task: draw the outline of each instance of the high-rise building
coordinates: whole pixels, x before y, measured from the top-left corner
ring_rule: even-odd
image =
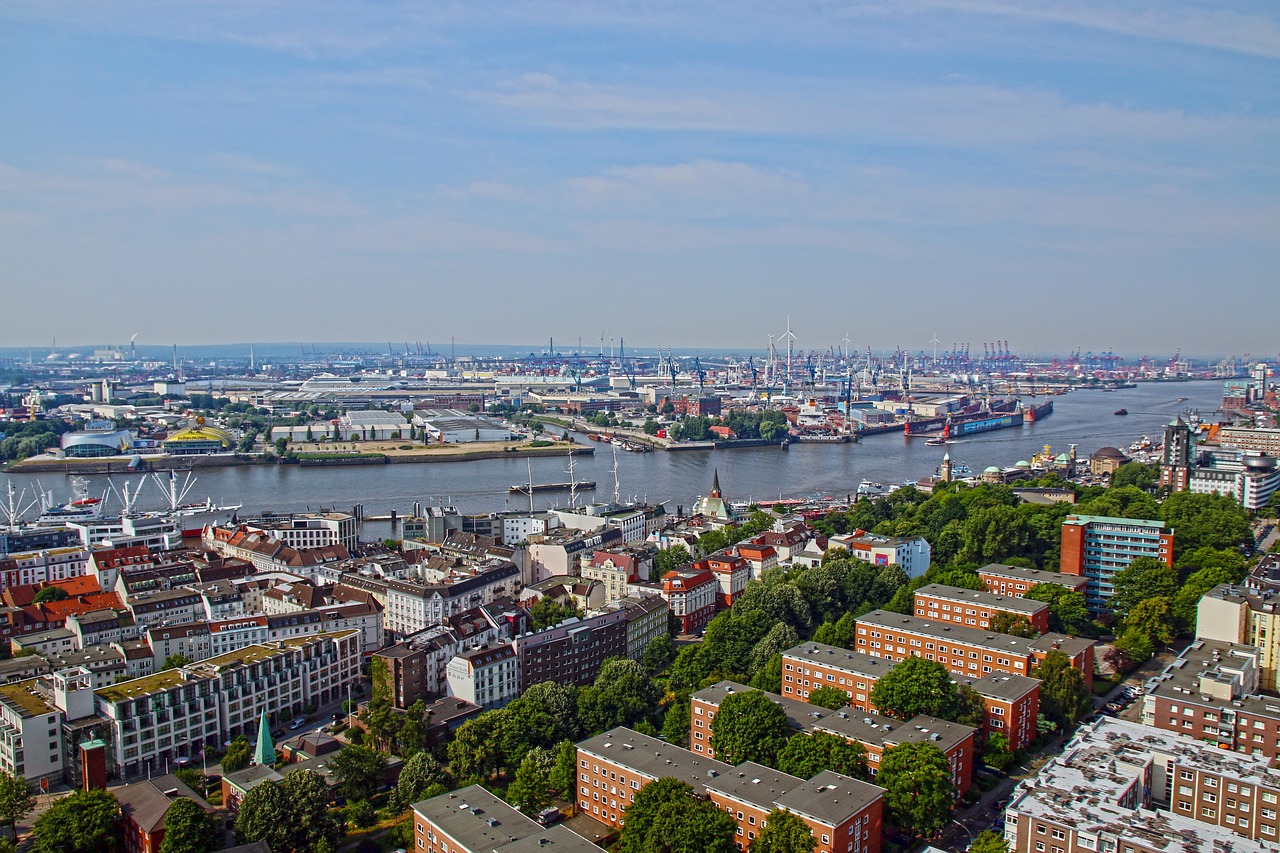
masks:
[[[1166,426],[1164,436],[1164,447],[1160,470],[1160,484],[1172,491],[1183,491],[1188,488],[1192,459],[1192,438],[1189,426],[1179,416]]]

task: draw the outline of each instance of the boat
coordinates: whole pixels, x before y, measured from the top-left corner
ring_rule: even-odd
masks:
[[[64,505],[53,505],[50,493],[41,495],[42,510],[35,523],[39,526],[62,525],[71,522],[89,521],[99,518],[103,513],[105,497],[93,497],[88,494],[88,481],[81,477],[77,477],[72,480],[72,499]]]
[[[1121,409],[1115,410],[1114,415],[1121,416],[1125,416],[1129,413],[1126,408],[1119,408]]]
[[[1023,412],[1023,420],[1027,423],[1033,423],[1046,417],[1053,413],[1053,400],[1049,399],[1037,405],[1032,405],[1024,407]]]
[[[861,496],[879,496],[885,494],[885,488],[882,483],[865,480],[862,480],[857,489],[857,494]]]
[[[596,481],[579,481],[575,482],[538,483],[532,484],[532,492],[582,490],[596,490]],[[531,486],[526,483],[510,485],[508,492],[514,494],[528,494]]]
[[[936,436],[928,439],[925,443],[929,446],[942,446],[948,444],[948,438],[941,436]]]

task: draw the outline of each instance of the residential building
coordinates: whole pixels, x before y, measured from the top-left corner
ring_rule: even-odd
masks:
[[[1270,589],[1255,589],[1243,586],[1222,584],[1212,589],[1202,597],[1197,606],[1196,639],[1254,647],[1258,653],[1257,664],[1260,689],[1276,692],[1280,678],[1280,595]]]
[[[44,779],[52,781],[60,776],[62,768],[62,748],[61,713],[36,687],[37,679],[33,679],[0,685],[0,769],[34,783]],[[84,686],[88,687],[88,673],[84,677]]]
[[[669,571],[662,578],[662,596],[668,603],[671,613],[679,622],[679,633],[686,635],[700,632],[715,614],[720,588],[716,575],[705,569],[689,568]]]
[[[1152,557],[1172,567],[1174,559],[1174,532],[1160,521],[1077,515],[1070,515],[1062,522],[1061,573],[1086,577],[1085,599],[1091,613],[1107,611],[1114,588],[1112,582],[1113,576],[1137,557]]]
[[[665,599],[658,595],[637,593],[620,598],[604,606],[603,610],[621,610],[624,614],[626,622],[626,657],[638,661],[642,658],[650,642],[660,636],[668,635],[670,631],[670,609]]]
[[[589,561],[583,562],[581,570],[581,578],[597,581],[601,584],[606,601],[614,601],[628,595],[628,583],[649,579],[651,560],[645,551],[628,547],[615,547],[607,549],[596,550]]]
[[[882,536],[859,530],[847,535],[829,537],[826,550],[836,549],[847,550],[855,558],[879,566],[895,565],[902,568],[909,577],[916,577],[927,571],[931,562],[931,547],[923,537],[904,538]]]
[[[1049,604],[1024,598],[939,584],[929,584],[916,590],[914,594],[914,611],[916,616],[932,621],[964,625],[981,630],[990,630],[993,617],[999,612],[1026,620],[1030,628],[1040,634],[1049,630]]]
[[[596,551],[609,549],[624,545],[623,532],[617,528],[601,525],[595,529],[587,530],[565,527],[549,530],[541,534],[532,534],[526,539],[524,583],[531,584],[559,575],[581,576],[583,565],[591,560]]]
[[[1010,750],[1014,752],[1028,748],[1039,734],[1037,725],[1040,706],[1040,679],[1018,675],[992,673],[980,679],[962,682],[977,692],[984,705],[984,737],[994,734],[1001,734],[1008,738]]]
[[[873,785],[826,770],[807,781],[753,762],[744,762],[727,773],[704,780],[703,785],[712,803],[733,817],[738,824],[735,843],[738,850],[746,851],[766,825],[769,815],[776,810],[788,811],[807,824],[814,841],[813,853],[876,853],[880,850],[883,818],[883,790]]]
[[[1054,584],[1084,594],[1087,586],[1087,580],[1081,576],[1058,572],[1009,566],[998,564],[988,564],[976,572],[990,592],[1013,597],[1024,597],[1026,592],[1036,585],[1045,584]]]
[[[448,663],[447,676],[450,695],[489,710],[503,707],[520,693],[519,662],[515,648],[509,642],[460,652]]]
[[[1186,838],[1214,838],[1229,846],[1233,839],[1216,836],[1216,832],[1234,833],[1242,840],[1265,843],[1273,850],[1277,840],[1277,802],[1280,798],[1280,774],[1267,758],[1224,751],[1193,738],[1111,718],[1104,718],[1082,726],[1060,755],[1018,786],[1006,811],[1006,837],[1015,851],[1029,850],[1036,841],[1067,841],[1066,832],[1088,826],[1101,815],[1126,822],[1116,811],[1136,811],[1185,821]],[[1055,805],[1074,807],[1069,822]],[[1241,845],[1238,849],[1263,849]]]
[[[523,690],[539,682],[552,681],[562,684],[586,685],[594,680],[603,662],[609,658],[626,656],[627,650],[627,614],[622,610],[605,610],[581,619],[574,617],[542,630],[517,636],[513,644],[518,659],[519,689]]]
[[[877,656],[810,641],[789,649],[782,654],[782,693],[784,697],[805,700],[814,689],[823,686],[844,690],[849,697],[850,705],[862,711],[875,710],[869,696],[876,682],[892,668],[893,662]]]
[[[1280,471],[1276,457],[1258,451],[1222,447],[1215,449],[1202,449],[1188,477],[1187,490],[1199,494],[1219,494],[1233,499],[1245,509],[1255,511],[1265,508],[1271,497],[1280,486]]]
[[[413,807],[414,834],[416,849],[422,853],[522,853],[544,849],[556,853],[599,853],[600,848],[561,824],[547,827],[529,818],[477,784],[415,803]]]
[[[705,570],[710,571],[716,578],[718,589],[716,605],[718,609],[728,609],[745,589],[750,576],[750,567],[745,559],[731,551],[715,553],[693,564],[694,571]]]
[[[39,585],[80,576],[85,574],[90,552],[84,547],[63,547],[44,550],[11,553],[0,559],[0,590],[14,586],[30,584]]]
[[[779,559],[777,550],[772,545],[758,544],[754,541],[746,543],[740,543],[736,548],[738,556],[747,562],[750,579],[758,579],[765,571],[778,565]]]
[[[203,797],[172,774],[167,774],[151,779],[119,787],[112,792],[120,804],[122,818],[121,822],[125,853],[159,853],[165,833],[165,818],[170,808],[177,799],[185,799],[193,801],[209,814],[215,810]]]
[[[958,678],[979,678],[992,673],[1001,673],[1026,676],[1051,651],[1059,651],[1065,654],[1075,668],[1080,669],[1087,685],[1091,688],[1093,671],[1093,641],[1055,634],[1029,639],[983,631],[957,625],[943,624],[878,609],[857,619],[856,650],[875,657],[882,657],[896,662],[916,656],[939,662]]]
[[[389,580],[376,583],[385,591],[384,629],[392,638],[415,634],[429,627],[444,624],[449,617],[502,598],[519,594],[520,570],[511,561],[493,560],[478,565],[452,568],[420,580]],[[369,586],[369,580],[348,574],[343,576],[343,584],[359,589]]]
[[[183,625],[166,625],[147,628],[146,639],[152,651],[153,669],[159,671],[163,666],[165,661],[172,657],[182,657],[194,661],[200,661],[213,656],[209,623],[200,622]]]

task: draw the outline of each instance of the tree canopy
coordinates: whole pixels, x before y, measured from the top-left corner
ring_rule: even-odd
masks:
[[[847,692],[838,688],[826,685],[822,685],[810,692],[806,702],[810,704],[829,709],[836,710],[849,704],[849,696]]]
[[[809,826],[806,822],[789,811],[775,808],[768,814],[765,824],[749,847],[750,853],[812,853],[816,845],[816,841]]]
[[[809,779],[824,770],[828,770],[865,781],[869,778],[866,749],[861,744],[824,732],[794,734],[778,755],[776,769],[803,779]]]
[[[920,835],[931,835],[941,830],[950,820],[956,797],[956,792],[946,755],[935,745],[925,742],[908,742],[884,751],[874,783],[885,789],[884,800],[887,819],[899,828]]]
[[[729,695],[723,699],[711,724],[710,744],[718,759],[734,766],[748,760],[775,767],[778,755],[783,749],[791,732],[785,711],[765,694],[754,689]]]
[[[967,853],[1009,853],[1009,846],[1002,834],[991,830],[984,830],[975,836],[969,848]]]
[[[1025,594],[1025,598],[1049,603],[1049,630],[1074,636],[1090,632],[1092,623],[1083,594],[1056,583],[1045,583],[1032,586]]]
[[[1135,557],[1126,567],[1115,573],[1112,579],[1113,593],[1109,603],[1112,610],[1122,618],[1141,602],[1151,598],[1162,597],[1172,600],[1179,590],[1178,573],[1174,568],[1153,557]]]
[[[95,789],[87,791],[76,791],[55,801],[34,823],[32,850],[36,853],[115,853],[122,848],[119,827],[121,817],[119,804],[115,797],[103,790]]]
[[[365,800],[378,790],[384,779],[386,762],[384,756],[372,749],[358,745],[345,745],[328,762],[329,769],[342,786],[343,794],[350,800]]]
[[[733,818],[710,803],[696,798],[691,786],[677,779],[664,777],[644,786],[625,809],[625,821],[615,853],[731,853],[735,853],[734,841],[737,825]]]
[[[209,853],[222,847],[221,821],[206,813],[199,804],[188,798],[178,798],[170,806],[164,818],[164,834],[158,853]]]
[[[35,808],[36,798],[30,786],[23,777],[0,769],[0,824],[9,825],[14,838],[17,837],[17,822],[27,816]]]
[[[1060,726],[1073,726],[1091,709],[1092,701],[1082,673],[1072,666],[1070,659],[1061,651],[1053,650],[1048,652],[1042,662],[1032,670],[1031,676],[1041,680],[1041,708],[1047,717]]]
[[[871,703],[882,713],[905,720],[920,714],[925,714],[946,719],[953,719],[959,708],[957,688],[946,668],[940,663],[917,657],[910,657],[897,664],[874,684],[870,696]]]
[[[260,840],[265,841],[274,853],[303,853],[334,848],[340,836],[340,829],[327,809],[329,794],[325,782],[316,772],[309,770],[292,770],[278,783],[265,782],[251,789],[242,799],[235,825],[236,838],[242,843]]]

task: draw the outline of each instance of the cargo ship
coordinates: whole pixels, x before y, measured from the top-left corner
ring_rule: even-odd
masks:
[[[1038,405],[1025,406],[1022,411],[1023,421],[1026,423],[1033,423],[1050,415],[1053,411],[1053,401],[1050,399]]]
[[[950,426],[950,437],[955,438],[960,438],[984,432],[998,430],[1021,425],[1023,421],[1021,412],[1015,411],[1010,413],[1000,414],[994,414],[983,417],[966,420],[957,423],[953,422]]]

